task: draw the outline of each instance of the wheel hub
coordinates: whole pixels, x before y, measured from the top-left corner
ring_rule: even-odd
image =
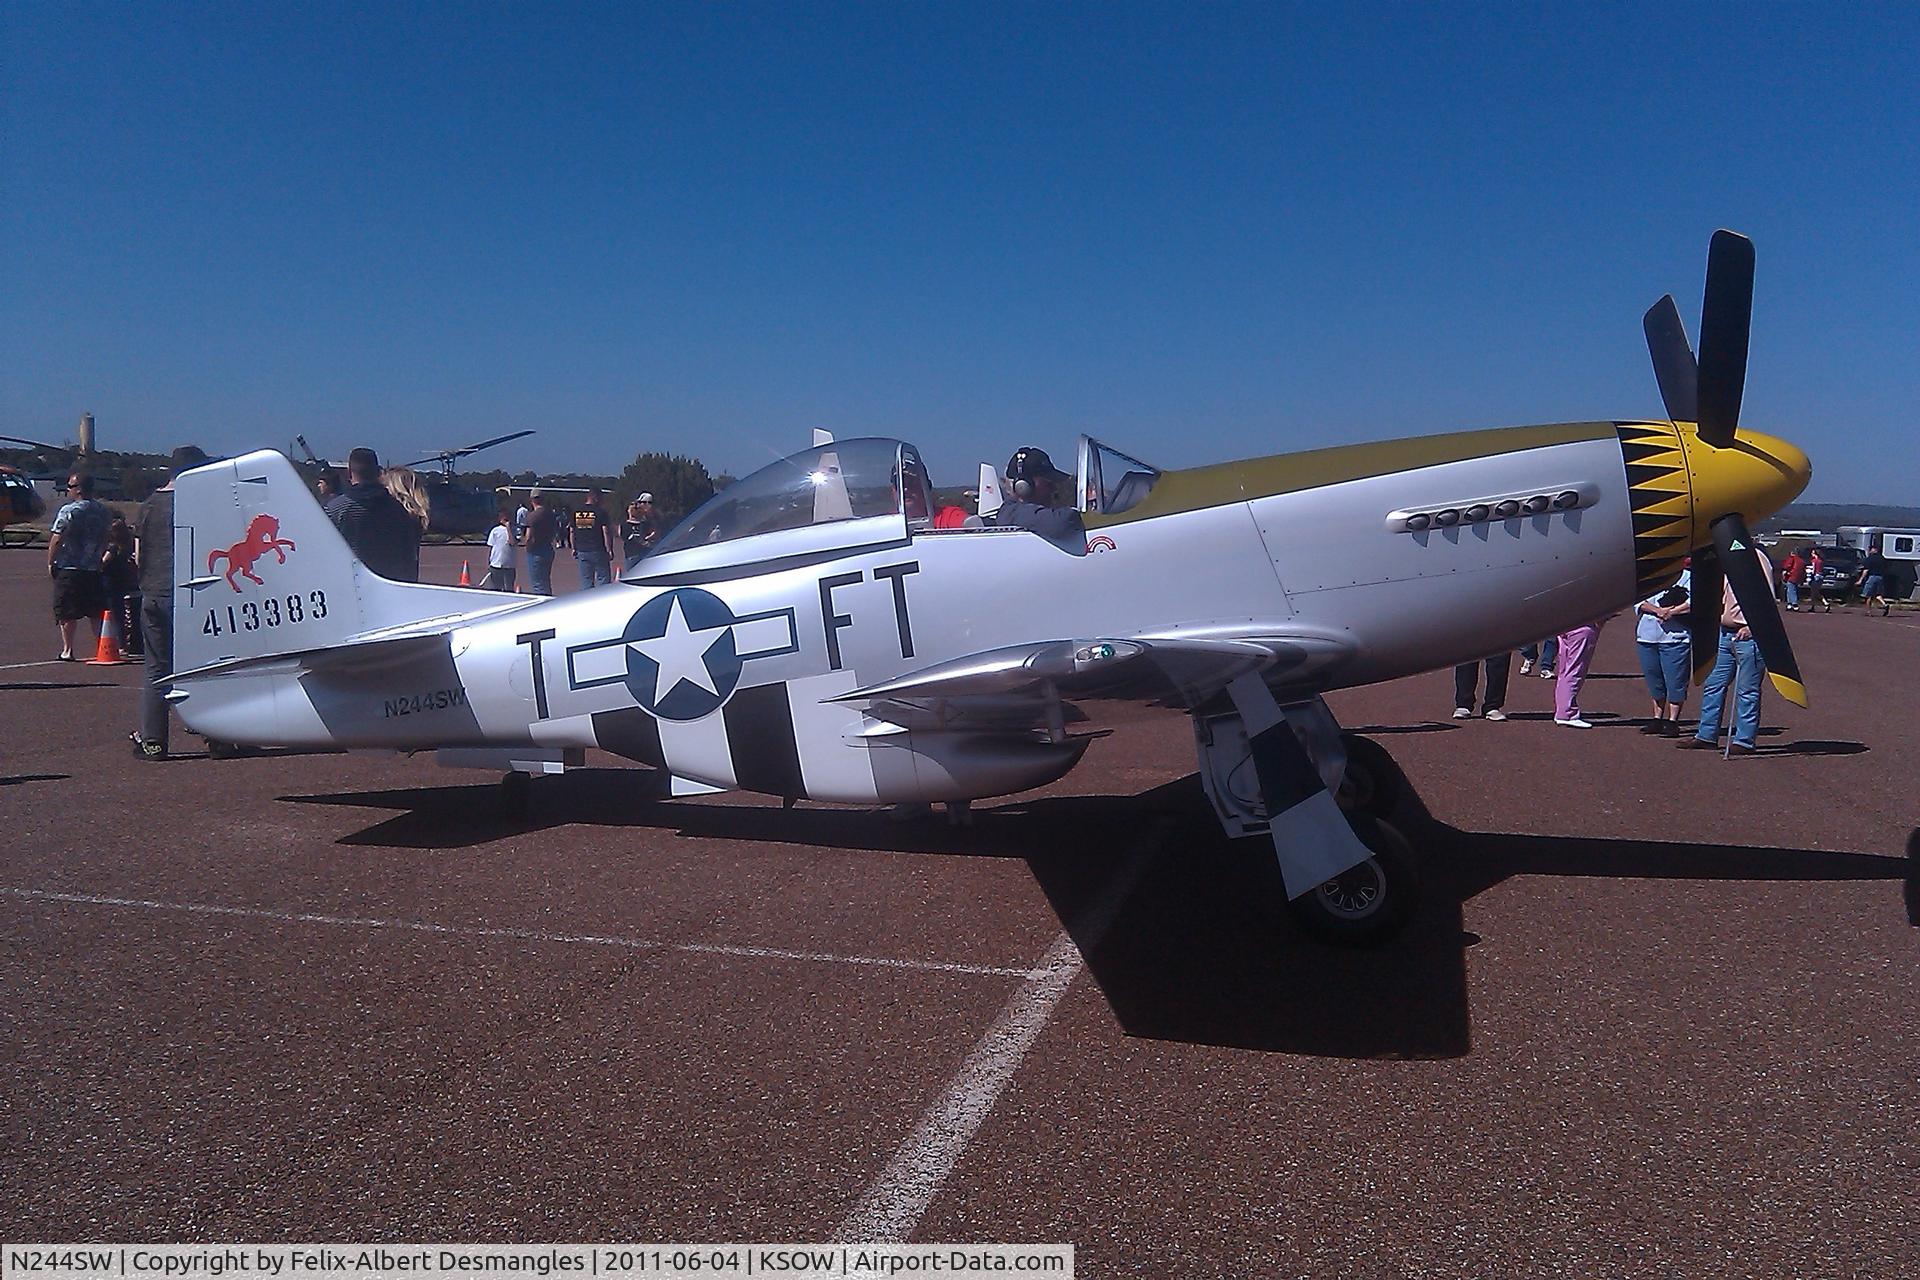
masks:
[[[1344,919],[1358,920],[1377,912],[1386,899],[1386,879],[1377,861],[1371,857],[1346,871],[1322,883],[1316,890],[1323,906],[1332,914]]]

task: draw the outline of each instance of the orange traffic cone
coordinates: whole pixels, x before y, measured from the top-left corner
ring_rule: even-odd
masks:
[[[102,610],[101,625],[95,658],[89,660],[89,665],[120,665],[128,661],[121,652],[117,634],[118,627],[112,610]]]
[[[470,570],[468,561],[463,560],[461,572],[458,580],[457,585],[464,587],[471,586]]]

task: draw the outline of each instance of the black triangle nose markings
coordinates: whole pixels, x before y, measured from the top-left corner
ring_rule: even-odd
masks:
[[[1665,423],[1622,423],[1616,425],[1627,481],[1633,528],[1637,594],[1643,599],[1675,580],[1690,549],[1692,522],[1690,502],[1684,510],[1675,510],[1679,500],[1690,496],[1690,483],[1677,431]]]

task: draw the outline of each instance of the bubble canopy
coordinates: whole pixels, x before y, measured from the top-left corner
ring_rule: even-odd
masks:
[[[920,521],[930,508],[923,465],[913,446],[888,438],[859,438],[828,443],[791,455],[732,484],[692,512],[661,540],[648,558],[764,535],[882,517]]]

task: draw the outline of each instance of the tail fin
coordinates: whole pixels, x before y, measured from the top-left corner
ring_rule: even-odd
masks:
[[[183,674],[232,661],[314,651],[444,619],[449,626],[478,611],[512,607],[515,599],[492,592],[393,582],[378,576],[358,561],[291,463],[276,451],[260,451],[186,472],[175,480],[174,545],[175,671]]]
[[[991,464],[982,463],[980,467],[977,513],[984,518],[992,516],[1003,504],[998,472]]]

